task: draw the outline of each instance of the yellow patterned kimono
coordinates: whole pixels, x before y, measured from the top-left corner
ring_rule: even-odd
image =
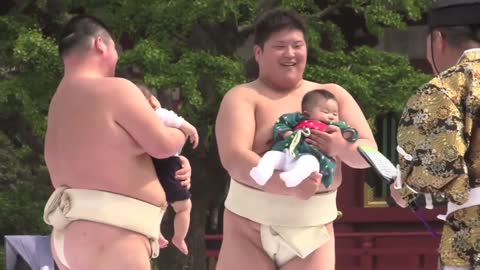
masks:
[[[416,195],[404,185],[406,184],[419,193],[429,193],[434,196],[445,196],[449,202],[460,205],[470,200],[469,193],[471,188],[480,187],[480,132],[479,128],[480,120],[480,48],[466,51],[460,59],[457,65],[443,72],[419,89],[415,95],[410,98],[404,111],[399,125],[397,142],[407,155],[399,155],[403,187],[401,191],[402,196],[409,201],[414,200]],[[476,205],[458,210],[448,216],[445,223],[439,252],[441,260],[444,265],[480,268],[480,206]]]

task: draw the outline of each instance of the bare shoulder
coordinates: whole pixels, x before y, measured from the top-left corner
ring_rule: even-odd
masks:
[[[86,78],[82,79],[68,78],[63,80],[56,91],[55,96],[51,99],[53,104],[57,97],[64,101],[69,99],[87,99],[93,102],[93,101],[100,102],[99,106],[115,107],[118,101],[127,100],[133,96],[142,95],[140,90],[133,83],[126,79],[114,77],[106,77],[102,78]],[[69,89],[74,89],[77,91],[69,91]]]
[[[138,87],[132,82],[128,80],[123,78],[113,77],[108,78],[104,78],[100,79],[100,83],[99,84],[103,89],[106,95],[113,101],[115,101],[111,103],[120,102],[131,102],[135,100],[142,99],[146,99]]]
[[[243,119],[249,117],[250,113],[253,116],[256,105],[258,102],[258,92],[253,83],[247,83],[238,85],[229,90],[224,96],[220,105],[218,112],[216,121],[216,125],[229,125],[232,119]]]
[[[224,97],[224,100],[235,100],[239,101],[239,99],[245,101],[253,99],[258,94],[258,90],[254,82],[250,82],[250,83],[241,84],[234,87],[227,92]]]
[[[247,107],[254,106],[258,101],[258,91],[254,83],[247,83],[245,84],[241,84],[236,86],[231,89],[225,94],[221,103],[220,110],[220,114],[225,110],[229,110],[234,108],[241,109]]]
[[[101,78],[100,80],[100,84],[103,84],[106,89],[111,90],[127,91],[131,89],[138,89],[138,88],[134,83],[129,80],[123,78],[115,77],[108,77],[106,78]]]
[[[129,119],[135,116],[129,114],[141,115],[151,111],[151,107],[141,90],[132,82],[126,79],[111,77],[109,78],[102,78],[97,81],[95,87],[99,90],[98,92],[104,102],[101,104],[106,108],[110,108],[113,114],[115,119],[122,118]]]

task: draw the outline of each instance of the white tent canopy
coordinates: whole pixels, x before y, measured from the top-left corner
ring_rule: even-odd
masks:
[[[50,247],[50,236],[32,235],[10,235],[5,237],[5,246],[6,266],[6,270],[16,270],[17,260],[18,256],[21,256],[25,262],[29,265],[32,270],[56,270]]]

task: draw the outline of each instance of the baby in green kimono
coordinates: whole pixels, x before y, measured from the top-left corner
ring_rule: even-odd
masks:
[[[274,126],[274,145],[271,151],[266,152],[259,162],[257,166],[250,171],[250,176],[260,185],[264,185],[271,177],[275,170],[282,170],[280,177],[285,183],[287,187],[293,187],[299,184],[313,172],[318,172],[322,174],[322,182],[327,188],[331,185],[336,166],[335,159],[324,154],[309,144],[304,141],[310,134],[310,130],[315,129],[321,131],[325,131],[328,125],[336,125],[341,129],[343,137],[352,143],[358,139],[358,132],[343,121],[339,121],[338,112],[338,104],[334,95],[327,90],[317,89],[309,92],[302,98],[302,113],[288,113],[281,116],[276,122]]]

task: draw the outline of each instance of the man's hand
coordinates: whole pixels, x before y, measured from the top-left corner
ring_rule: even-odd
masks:
[[[195,127],[188,122],[186,121],[185,120],[181,126],[180,125],[180,129],[186,136],[190,137],[189,138],[191,144],[192,142],[194,150],[198,145],[199,141],[199,136],[197,131]]]
[[[320,131],[312,129],[309,137],[305,141],[323,153],[329,156],[333,157],[338,156],[339,153],[347,146],[347,142],[344,138],[339,127],[333,125],[329,125],[325,131]]]
[[[188,189],[190,189],[191,183],[191,167],[189,162],[187,158],[181,155],[179,156],[182,166],[182,168],[176,171],[176,172],[175,176],[177,180],[181,181],[181,185],[187,188]]]
[[[306,200],[308,199],[317,193],[320,187],[322,175],[317,172],[313,172],[309,177],[304,180],[297,186],[293,188],[294,190],[294,196],[300,199]]]
[[[408,205],[407,201],[403,199],[399,191],[399,190],[394,188],[394,184],[390,184],[390,196],[393,198],[397,205],[403,208],[406,208]]]

